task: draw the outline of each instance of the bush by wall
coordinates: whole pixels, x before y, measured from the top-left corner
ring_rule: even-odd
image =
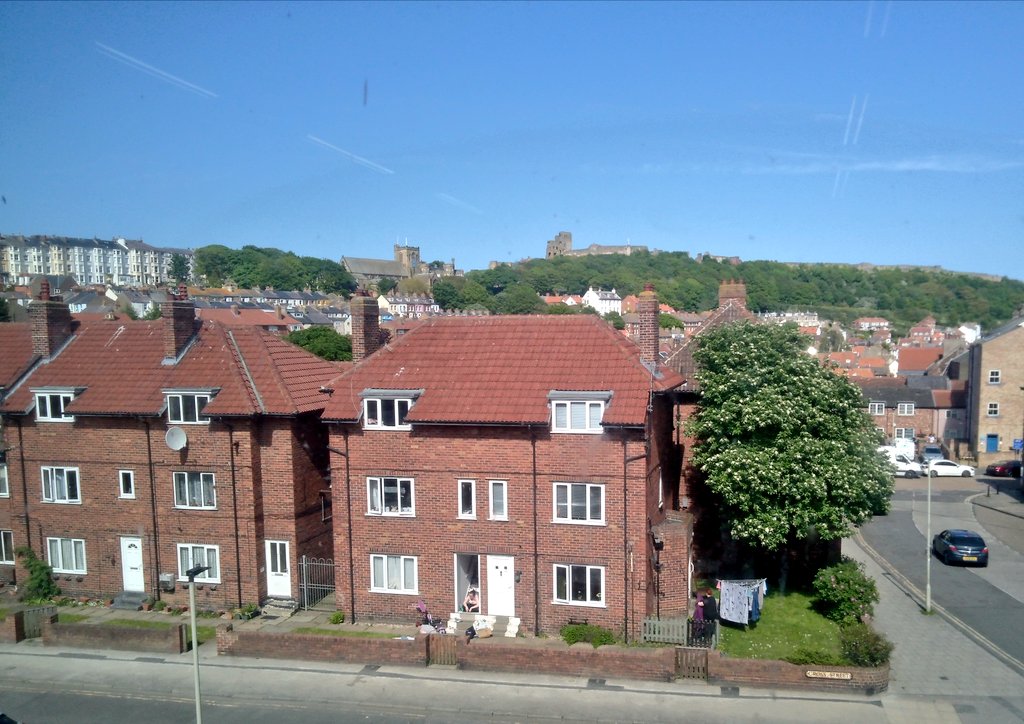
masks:
[[[852,623],[842,628],[840,632],[840,644],[845,658],[853,665],[865,667],[875,667],[888,663],[894,645],[885,638],[863,623]]]
[[[22,559],[29,576],[24,588],[24,598],[30,600],[48,600],[59,596],[61,592],[59,587],[53,582],[53,574],[51,566],[37,557],[32,549],[25,545],[16,549],[15,554]]]
[[[583,641],[591,644],[596,648],[602,645],[607,645],[615,643],[615,635],[609,630],[600,626],[589,624],[567,624],[561,628],[560,635],[567,644],[571,645]]]
[[[813,584],[816,599],[815,604],[824,616],[842,624],[858,622],[873,613],[873,604],[878,602],[879,596],[875,582],[867,576],[861,564],[845,556],[840,563],[823,569],[816,575]]]

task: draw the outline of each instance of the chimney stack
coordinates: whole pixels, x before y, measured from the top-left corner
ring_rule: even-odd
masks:
[[[55,353],[72,335],[72,319],[69,308],[59,297],[51,298],[49,281],[45,278],[41,281],[39,298],[29,304],[29,316],[31,324],[33,353],[47,359],[51,358]]]
[[[719,297],[719,307],[725,307],[730,300],[735,300],[744,308],[746,308],[746,292],[745,283],[741,280],[724,280],[720,282]]]
[[[165,360],[176,360],[184,350],[195,332],[196,322],[194,302],[188,299],[187,289],[183,283],[179,285],[177,295],[171,293],[168,300],[162,304],[162,315],[164,330]]]
[[[644,285],[644,290],[639,294],[636,309],[639,320],[637,340],[641,350],[641,362],[657,363],[660,359],[659,352],[659,321],[660,305],[652,284],[648,283]]]
[[[350,310],[352,330],[352,352],[353,362],[358,362],[374,353],[380,347],[379,305],[376,299],[370,296],[366,289],[358,289],[350,301]]]

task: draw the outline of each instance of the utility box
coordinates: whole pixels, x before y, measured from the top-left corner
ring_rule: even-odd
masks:
[[[161,573],[159,576],[159,582],[161,591],[166,592],[175,592],[175,577],[173,573]]]

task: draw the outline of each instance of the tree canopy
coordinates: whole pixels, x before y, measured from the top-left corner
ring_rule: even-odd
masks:
[[[355,280],[338,262],[312,257],[299,257],[293,253],[271,248],[260,248],[248,245],[237,251],[221,245],[212,245],[196,249],[196,275],[204,276],[209,284],[218,286],[230,281],[243,288],[263,288],[270,287],[281,290],[299,290],[309,288],[325,293],[351,293],[355,288]]]
[[[349,336],[339,334],[332,328],[325,326],[314,326],[289,333],[285,339],[326,360],[333,361],[352,361],[352,349],[351,340]]]
[[[850,534],[852,526],[863,522],[874,513],[887,510],[893,486],[892,475],[877,452],[878,434],[866,413],[861,390],[805,352],[809,341],[793,326],[742,324],[720,326],[700,335],[695,355],[702,395],[687,431],[697,439],[692,462],[705,474],[708,488],[716,495],[733,537],[771,551],[815,533],[823,540],[834,540]]]

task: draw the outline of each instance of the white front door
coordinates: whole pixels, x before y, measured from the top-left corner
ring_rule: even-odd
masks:
[[[271,597],[278,597],[291,598],[291,584],[289,564],[289,545],[287,541],[276,541],[266,540],[266,547],[267,595]]]
[[[500,556],[488,555],[487,560],[487,608],[484,614],[496,616],[515,616],[515,603],[514,558],[510,556]]]
[[[142,539],[138,537],[121,537],[120,541],[121,549],[123,588],[126,591],[141,592],[145,591],[145,581],[143,567]]]

